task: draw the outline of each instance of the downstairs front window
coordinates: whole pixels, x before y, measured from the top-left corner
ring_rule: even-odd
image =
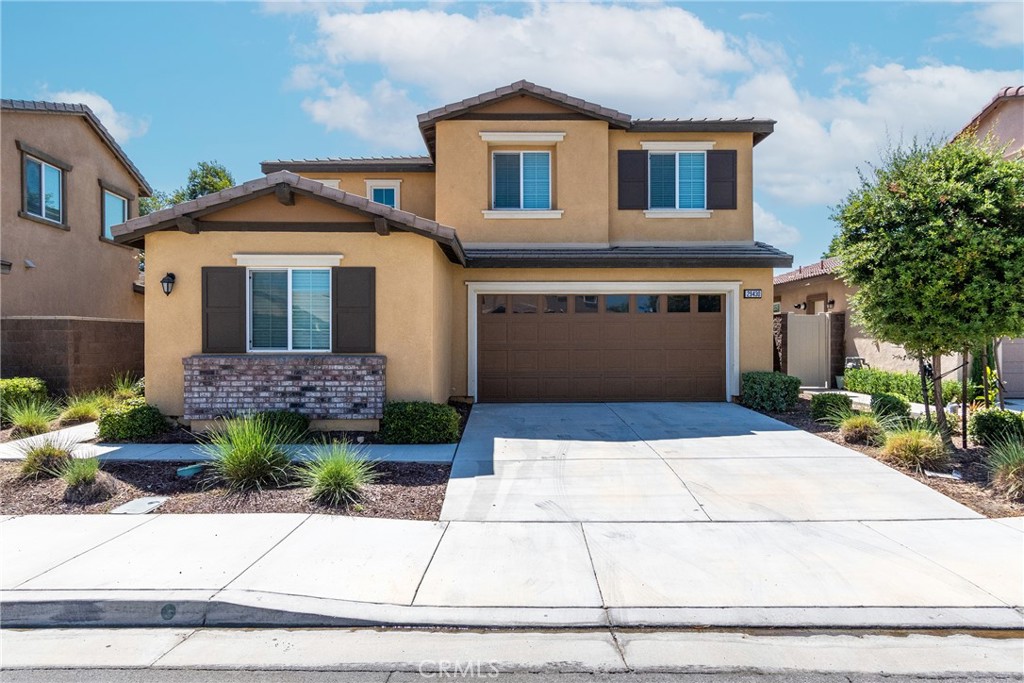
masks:
[[[249,351],[329,351],[331,347],[331,271],[326,269],[276,268],[272,269],[250,269],[248,286]]]

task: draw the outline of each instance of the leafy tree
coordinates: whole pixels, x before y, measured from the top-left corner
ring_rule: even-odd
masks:
[[[188,179],[185,186],[175,191],[172,197],[172,203],[179,203],[196,199],[202,196],[223,190],[233,186],[235,182],[232,176],[225,166],[215,161],[201,161],[189,171]]]
[[[138,201],[138,211],[140,217],[168,207],[172,205],[171,196],[164,192],[156,189],[150,197],[140,197]]]
[[[912,353],[932,357],[937,418],[947,445],[952,443],[942,407],[941,356],[1000,337],[1024,335],[1024,160],[1006,160],[990,141],[979,142],[974,136],[964,136],[946,145],[918,142],[889,149],[880,165],[860,174],[860,183],[836,209],[832,218],[841,225],[832,250],[843,261],[838,273],[849,284],[860,288],[852,299],[855,320],[874,337],[904,346]]]

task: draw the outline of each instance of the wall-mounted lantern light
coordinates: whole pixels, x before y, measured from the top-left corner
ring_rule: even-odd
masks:
[[[835,306],[835,301],[834,299],[830,299],[826,302],[826,306],[827,310],[832,310]]]
[[[798,310],[806,310],[808,304],[804,303],[799,303],[794,305],[794,308]]]
[[[170,295],[175,283],[175,275],[172,273],[167,273],[160,281],[161,286],[163,291],[166,295]]]

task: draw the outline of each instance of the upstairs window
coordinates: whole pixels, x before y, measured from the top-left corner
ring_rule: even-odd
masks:
[[[494,152],[492,158],[492,208],[496,210],[549,210],[551,206],[551,161],[549,152]]]
[[[24,159],[24,210],[26,214],[60,224],[64,224],[64,202],[63,173],[62,169],[30,156],[26,155]]]
[[[655,153],[651,152],[649,156],[649,208],[653,210],[661,209],[676,210],[702,210],[706,208],[706,157],[704,152],[683,152]]]
[[[128,199],[108,190],[103,190],[103,216],[102,237],[109,240],[113,240],[112,227],[125,222],[128,220]]]
[[[366,180],[366,194],[367,198],[376,203],[382,204],[396,209],[400,209],[400,197],[401,179],[378,179],[376,180]]]

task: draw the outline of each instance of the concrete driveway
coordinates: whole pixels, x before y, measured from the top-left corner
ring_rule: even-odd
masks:
[[[908,477],[856,451],[842,447],[740,406],[721,403],[621,403],[613,404],[482,404],[474,407],[463,439],[456,453],[441,519],[462,521],[697,522],[834,521],[977,519],[978,514]]]

